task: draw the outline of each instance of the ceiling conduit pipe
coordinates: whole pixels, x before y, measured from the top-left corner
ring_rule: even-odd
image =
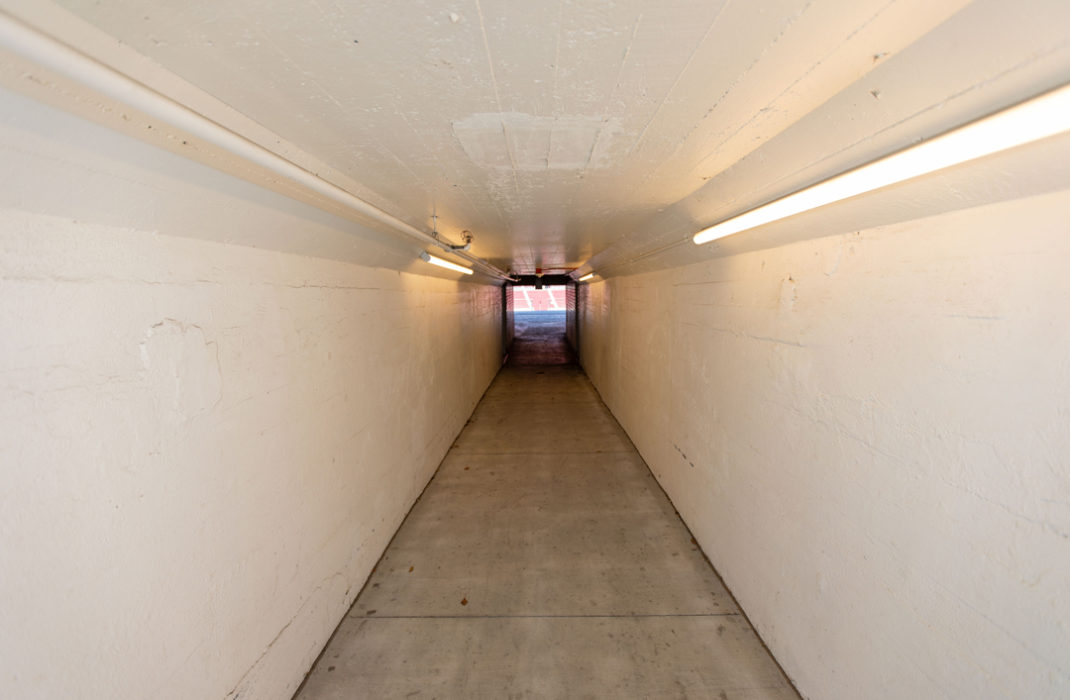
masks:
[[[64,44],[0,11],[0,46],[38,65],[174,127],[328,198],[363,216],[427,244],[435,246],[469,261],[491,276],[504,280],[512,280],[508,274],[485,260],[469,253],[465,245],[457,246],[418,229],[294,163],[137,81]]]

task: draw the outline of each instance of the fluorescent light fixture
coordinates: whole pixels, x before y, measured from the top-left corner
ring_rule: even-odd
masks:
[[[430,254],[426,252],[421,252],[420,257],[424,261],[434,265],[469,275],[473,274],[473,270],[469,268],[449,261]]]
[[[591,272],[581,277],[576,281],[580,282],[584,282],[593,278],[595,273]]]
[[[1005,150],[1070,131],[1070,84],[949,132],[751,210],[703,230],[693,236],[694,244],[702,244],[832,203]]]

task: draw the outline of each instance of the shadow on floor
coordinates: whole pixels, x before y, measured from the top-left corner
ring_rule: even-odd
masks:
[[[544,366],[576,364],[576,358],[566,339],[565,332],[566,311],[535,311],[515,314],[514,330],[515,338],[507,361],[507,366]]]

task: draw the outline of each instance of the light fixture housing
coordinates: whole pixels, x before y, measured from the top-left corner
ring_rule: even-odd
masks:
[[[594,276],[594,272],[591,272],[581,277],[576,281],[580,282],[584,282],[589,280],[593,278]]]
[[[473,274],[473,270],[469,268],[435,256],[423,251],[419,256],[422,260],[431,264],[468,275]]]
[[[716,224],[693,235],[693,242],[699,245],[819,207],[1012,148],[1070,131],[1070,84],[965,125],[916,145],[831,178]]]

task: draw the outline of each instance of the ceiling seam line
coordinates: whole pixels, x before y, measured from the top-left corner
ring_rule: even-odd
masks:
[[[736,77],[708,111],[707,113],[712,113],[736,88],[751,71],[762,59],[772,46],[774,46],[789,32],[791,28],[809,9],[813,4],[814,0],[810,0],[803,8],[780,32],[772,41],[768,43],[759,55]],[[643,189],[653,176],[656,168],[647,172],[643,178],[637,185],[632,188],[631,193]],[[690,66],[691,60],[689,59],[688,63],[681,72],[678,80],[682,77],[683,73]],[[639,141],[645,136],[646,127],[644,127],[644,131],[640,136]],[[674,151],[673,156],[680,149],[678,148]],[[672,89],[676,88],[675,82]],[[694,127],[689,134],[694,132]],[[704,35],[703,41],[704,43],[706,38]],[[651,121],[652,123],[657,114]]]
[[[650,127],[660,113],[668,98],[679,84],[684,74],[690,66],[700,47],[704,44],[710,33],[717,24],[731,0],[725,0],[708,27],[693,49],[687,61],[679,72],[652,116],[645,125],[629,150],[629,154],[637,148],[642,141]]]
[[[500,124],[506,152],[509,158],[515,192],[519,198],[520,191],[515,159],[511,149],[504,118],[504,113],[500,97],[500,93],[494,69],[494,65],[486,29],[485,19],[482,9],[480,0],[474,0],[480,25],[480,29],[496,104],[498,111]]]
[[[802,74],[770,100],[763,109],[758,111],[732,132],[725,137],[714,147],[707,149],[708,153],[696,164],[695,169],[701,168],[703,162],[707,160],[731,139],[756,120],[764,112],[824,63],[831,56],[843,47],[855,36],[891,7],[896,4],[899,0],[891,0],[850,32],[847,37],[814,63]],[[673,159],[682,148],[682,143],[674,151],[667,160]],[[757,149],[757,146],[743,156],[747,155]]]

